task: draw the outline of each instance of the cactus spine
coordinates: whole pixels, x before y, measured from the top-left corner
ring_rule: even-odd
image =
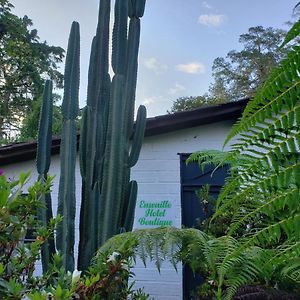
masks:
[[[62,107],[63,122],[61,144],[60,151],[61,169],[59,186],[58,205],[57,213],[63,216],[62,222],[58,225],[56,239],[57,248],[63,256],[62,263],[66,270],[70,271],[74,271],[74,265],[75,221],[76,198],[75,195],[75,175],[76,159],[77,137],[76,119],[78,114],[80,59],[79,61],[80,43],[79,23],[73,21],[70,34],[66,59],[64,82],[64,94]]]
[[[51,81],[47,80],[45,84],[41,109],[40,116],[38,136],[38,140],[37,157],[36,163],[37,169],[39,176],[39,180],[43,181],[47,178],[47,174],[49,170],[51,158],[52,130],[52,115],[53,107],[52,90],[53,86]],[[42,226],[46,227],[50,220],[53,216],[52,209],[51,197],[50,193],[43,196],[41,200],[44,207],[41,207],[38,211],[38,218],[41,222]],[[53,254],[55,253],[54,237],[52,237],[47,241],[46,241],[42,247],[42,262],[43,272],[47,271]]]

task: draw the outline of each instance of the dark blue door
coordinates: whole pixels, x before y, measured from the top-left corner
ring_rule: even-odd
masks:
[[[202,172],[197,163],[193,163],[186,165],[186,160],[190,154],[183,153],[185,154],[180,154],[181,190],[182,223],[183,227],[195,227],[208,216],[207,208],[199,201],[196,195],[196,191],[208,184],[209,186],[209,193],[213,198],[217,198],[221,188],[224,184],[224,180],[228,173],[228,167],[220,168],[215,171],[212,177],[212,172],[215,168],[212,166],[206,167]],[[192,300],[193,298],[192,293],[196,286],[200,284],[202,280],[201,276],[194,276],[191,270],[186,266],[183,267],[183,300]]]

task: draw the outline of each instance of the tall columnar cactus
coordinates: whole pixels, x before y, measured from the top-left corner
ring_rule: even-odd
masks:
[[[70,34],[66,59],[64,81],[64,94],[62,106],[63,123],[62,130],[62,134],[60,150],[61,172],[59,185],[58,206],[57,213],[63,216],[62,222],[58,225],[56,239],[57,248],[63,256],[63,265],[68,271],[73,271],[74,265],[75,221],[76,198],[75,197],[75,169],[76,159],[77,137],[76,119],[78,115],[78,109],[80,61],[79,57],[80,53],[80,41],[79,24],[73,21]]]
[[[135,127],[134,123],[134,109],[138,62],[138,53],[140,34],[140,18],[144,14],[145,0],[115,0],[115,22],[113,32],[112,68],[115,74],[112,80],[109,75],[109,32],[111,0],[101,0],[100,4],[97,31],[92,43],[89,71],[87,99],[87,104],[82,112],[80,146],[80,169],[82,177],[82,199],[80,215],[80,234],[78,264],[78,268],[82,270],[86,269],[99,246],[112,236],[125,230],[129,232],[132,228],[137,194],[137,183],[130,180],[130,168],[136,164],[142,144],[146,121],[146,110],[144,106],[139,107]],[[78,108],[79,63],[79,27],[78,23],[73,23],[70,36],[66,62],[64,99],[62,108],[63,114],[63,127],[61,149],[61,175],[60,180],[58,213],[64,217],[57,231],[57,248],[64,256],[63,264],[67,270],[72,270],[74,266],[73,250],[74,246],[75,190],[76,130],[75,124]],[[129,29],[126,27],[130,18]],[[48,136],[48,142],[52,138]]]
[[[47,80],[45,84],[43,95],[43,99],[41,109],[39,126],[38,137],[37,159],[36,162],[37,169],[39,176],[39,180],[43,181],[47,178],[47,174],[49,170],[51,158],[52,130],[52,110],[53,112],[52,104],[53,106],[52,91],[53,85],[51,81]],[[42,197],[43,207],[39,208],[38,213],[38,218],[41,222],[42,225],[46,227],[50,220],[53,216],[52,209],[51,196],[49,192]],[[42,262],[43,272],[47,272],[52,256],[55,252],[55,248],[54,239],[52,236],[42,247]]]
[[[125,230],[132,230],[137,191],[137,185],[135,181],[129,183],[130,175],[130,167],[134,166],[138,158],[144,133],[146,117],[146,111],[144,106],[139,107],[136,125],[134,129],[134,110],[139,40],[140,36],[140,18],[143,14],[146,0],[115,0],[115,22],[113,31],[112,54],[112,67],[115,74],[111,82],[108,72],[109,32],[110,10],[110,0],[100,0],[99,21],[96,34],[93,41],[90,61],[87,105],[84,109],[83,115],[80,146],[80,163],[83,185],[80,224],[80,234],[79,257],[78,263],[79,269],[85,269],[99,246],[113,235]],[[129,31],[127,30],[128,16],[130,20]]]
[[[80,144],[80,167],[82,178],[82,199],[80,215],[80,234],[78,264],[79,269],[85,269],[89,263],[92,256],[97,248],[97,240],[99,233],[99,219],[98,215],[100,202],[99,198],[101,186],[101,180],[103,169],[103,160],[106,143],[106,137],[110,95],[110,89],[111,83],[108,71],[109,66],[108,61],[109,50],[107,46],[109,42],[110,4],[110,0],[101,0],[99,11],[99,20],[96,35],[93,40],[90,59],[88,84],[87,99],[87,105],[83,110]]]

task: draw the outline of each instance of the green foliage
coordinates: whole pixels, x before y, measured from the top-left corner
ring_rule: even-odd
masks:
[[[60,220],[60,218],[52,219],[46,227],[41,226],[40,222],[36,220],[37,211],[42,205],[41,199],[45,193],[49,192],[51,184],[52,178],[49,177],[44,183],[38,181],[32,186],[28,188],[28,194],[24,195],[22,193],[23,189],[29,178],[29,173],[21,173],[18,179],[7,180],[5,175],[0,175],[0,271],[0,299],[21,299],[23,295],[32,284],[32,280],[35,262],[39,259],[41,247],[52,234],[56,225]],[[23,243],[27,230],[38,228],[35,233],[35,240],[31,243]]]
[[[283,47],[295,38],[299,36],[300,34],[300,27],[299,22],[296,22],[286,36],[281,46],[279,47],[281,48]],[[300,4],[298,2],[298,4],[295,8]]]
[[[58,254],[54,254],[50,264],[42,276],[34,276],[35,264],[39,260],[42,247],[51,237],[58,223],[62,221],[62,217],[58,216],[50,221],[45,228],[36,218],[37,212],[43,205],[43,195],[49,193],[53,178],[49,177],[44,182],[40,181],[28,188],[27,194],[23,194],[23,190],[29,179],[29,173],[21,173],[18,179],[7,180],[6,175],[0,174],[0,298],[16,300],[22,299],[41,300],[46,300],[50,299],[57,300],[80,299],[97,299],[101,300],[114,299],[125,299],[146,300],[150,297],[140,289],[134,291],[134,284],[128,285],[128,279],[135,275],[130,271],[133,262],[131,256],[132,243],[127,242],[119,252],[107,252],[96,257],[86,273],[82,277],[76,269],[73,273],[66,272],[64,265],[64,257]],[[34,240],[29,243],[23,243],[27,231],[34,229]]]
[[[22,142],[24,141],[33,140],[37,139],[40,114],[42,103],[42,97],[39,97],[37,100],[33,101],[31,109],[27,116],[24,120],[21,128],[20,129],[20,134],[18,137],[18,141]],[[62,127],[62,117],[61,108],[55,104],[61,97],[57,94],[53,93],[53,114],[52,131],[53,135],[60,135]]]
[[[299,153],[300,141],[299,137],[300,107],[299,102],[300,90],[299,61],[300,49],[295,38],[294,44],[288,54],[272,72],[247,106],[241,118],[233,127],[226,140],[225,144],[235,138],[228,153],[210,151],[195,153],[189,161],[198,161],[200,165],[215,164],[220,167],[226,163],[232,164],[230,175],[218,199],[216,211],[211,222],[211,226],[225,216],[230,217],[227,236],[234,237],[238,240],[239,244],[237,251],[245,251],[254,247],[259,247],[274,254],[263,262],[261,268],[267,271],[260,283],[275,284],[282,288],[299,289],[299,267],[298,260],[300,248],[299,243],[300,236],[298,223],[300,219],[299,204],[299,186],[300,180]],[[254,277],[250,274],[249,278],[242,276],[239,272],[234,284],[228,280],[228,293],[233,296],[238,287],[242,285],[237,279],[247,279],[243,284],[250,282]],[[296,35],[293,29],[299,25],[299,21],[287,35],[286,43]],[[239,253],[234,251],[233,256]]]
[[[226,102],[253,96],[259,86],[263,84],[272,68],[274,68],[286,54],[286,48],[278,48],[283,40],[285,33],[283,30],[275,29],[271,27],[267,28],[259,26],[249,28],[247,33],[240,35],[239,42],[243,44],[243,49],[240,51],[233,50],[229,52],[225,58],[218,57],[214,61],[212,69],[215,82],[211,88],[211,96],[218,99],[219,98]]]
[[[253,282],[258,278],[263,278],[266,270],[261,270],[261,265],[266,259],[271,257],[272,253],[264,250],[258,247],[251,247],[244,250],[240,250],[238,241],[232,237],[228,236],[224,236],[216,238],[196,229],[156,228],[157,229],[137,230],[130,233],[124,233],[111,238],[103,247],[99,249],[100,253],[107,251],[123,249],[124,245],[129,242],[133,248],[130,252],[134,250],[133,255],[141,258],[146,265],[147,257],[154,261],[159,271],[163,261],[168,260],[175,266],[180,260],[190,265],[194,272],[201,274],[205,279],[204,285],[209,285],[209,290],[220,300],[224,285],[229,283],[230,287],[222,299],[231,299],[238,287],[245,283]]]
[[[222,103],[206,95],[202,95],[204,96],[199,96],[181,97],[174,101],[170,110],[168,113],[173,113],[177,112],[190,110],[200,108],[198,107],[203,107],[208,106],[214,104]]]
[[[129,240],[121,246],[118,251],[99,252],[97,256],[94,258],[92,263],[87,272],[87,274],[82,277],[75,291],[78,296],[82,299],[105,299],[110,300],[117,299],[124,300],[128,299],[145,300],[150,299],[148,295],[144,293],[142,289],[134,290],[134,283],[128,286],[128,280],[135,275],[130,270],[133,265],[132,252],[132,244]]]
[[[21,126],[22,119],[25,118],[30,111],[34,100],[38,99],[42,95],[45,74],[54,80],[58,87],[62,84],[62,75],[57,69],[57,64],[63,61],[63,49],[59,47],[50,46],[45,42],[40,42],[36,29],[31,29],[32,21],[26,16],[19,18],[11,12],[13,5],[8,1],[0,1],[0,11],[1,15],[0,22],[0,46],[1,50],[0,57],[0,75],[1,79],[0,90],[0,139],[9,139],[14,137],[9,136],[9,131],[18,133]]]

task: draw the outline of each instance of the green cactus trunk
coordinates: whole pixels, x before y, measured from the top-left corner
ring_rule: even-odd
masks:
[[[79,61],[80,44],[79,23],[73,22],[70,34],[66,59],[64,83],[64,96],[62,106],[63,122],[60,152],[61,167],[59,187],[58,204],[57,214],[64,216],[62,222],[58,225],[56,239],[57,248],[63,257],[62,264],[67,271],[74,271],[74,254],[75,232],[75,212],[76,208],[75,185],[76,149],[77,151],[77,135],[76,120],[78,113],[80,60]]]
[[[39,175],[38,180],[42,181],[46,180],[49,169],[51,158],[52,130],[52,121],[53,107],[52,90],[53,86],[51,81],[47,80],[45,84],[43,95],[43,100],[41,109],[39,126],[38,139],[37,157],[36,162],[37,170]],[[47,227],[48,223],[53,216],[52,210],[51,195],[46,193],[41,199],[43,207],[39,208],[38,211],[37,216],[40,221],[42,226]],[[55,248],[54,237],[52,236],[43,244],[41,254],[43,273],[47,272],[49,268],[52,256],[55,252]]]
[[[115,0],[115,12],[112,47],[112,67],[115,74],[111,83],[108,72],[109,28],[110,0],[100,0],[99,21],[96,35],[93,41],[90,61],[87,105],[84,109],[81,132],[80,151],[80,164],[83,181],[80,226],[80,238],[78,268],[82,270],[87,268],[91,259],[98,249],[107,239],[121,231],[132,229],[137,191],[136,181],[130,182],[130,168],[136,164],[141,147],[144,133],[146,117],[146,109],[142,105],[139,109],[136,125],[134,129],[134,109],[138,62],[138,53],[140,33],[140,18],[144,13],[145,0],[132,0],[128,1],[120,0]],[[130,19],[129,31],[127,28],[128,15]],[[129,141],[133,135],[132,143]]]
[[[138,62],[138,53],[140,34],[140,18],[144,14],[145,0],[115,0],[115,22],[113,32],[112,68],[115,74],[112,80],[109,75],[109,32],[111,0],[100,0],[98,24],[96,34],[92,42],[88,81],[87,104],[82,113],[79,157],[82,180],[82,198],[80,214],[80,234],[78,264],[78,269],[85,270],[99,247],[110,237],[124,230],[128,231],[132,229],[137,193],[137,183],[130,180],[130,170],[137,162],[142,144],[146,121],[146,110],[144,106],[140,106],[137,116],[137,120],[134,127],[134,109]],[[61,173],[59,189],[58,213],[64,217],[57,230],[57,248],[63,255],[63,266],[71,272],[74,268],[74,236],[75,200],[76,122],[78,110],[79,66],[79,24],[74,22],[71,30],[66,61],[64,97],[62,106],[63,120],[63,126],[61,148]],[[40,147],[38,158],[38,168],[41,179],[45,177],[49,167],[50,159],[49,144],[43,143],[51,141],[51,133],[46,133],[50,120],[41,126]],[[50,218],[44,213],[41,217],[45,225]],[[44,255],[49,262],[51,251]],[[130,18],[129,29],[126,27]],[[50,87],[48,82],[45,89]],[[44,199],[49,202],[50,198]]]

